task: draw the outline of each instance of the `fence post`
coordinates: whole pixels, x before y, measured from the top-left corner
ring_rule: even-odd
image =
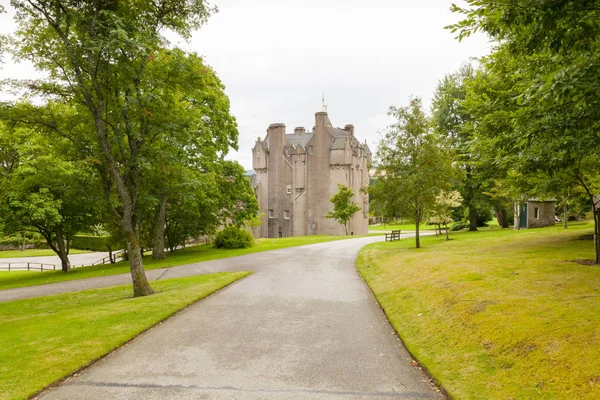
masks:
[[[41,270],[43,273],[43,263],[39,264],[41,265]]]
[[[30,264],[28,261],[27,265],[27,269],[29,272],[30,268]]]
[[[8,271],[10,271],[10,261],[8,264]]]
[[[55,266],[54,264],[53,269],[56,270],[56,265]]]

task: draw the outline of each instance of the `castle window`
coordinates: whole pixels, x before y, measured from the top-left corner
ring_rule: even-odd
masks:
[[[537,208],[534,208],[534,217],[535,219],[539,219],[539,208],[535,207]]]
[[[284,210],[284,219],[290,219],[290,217],[289,210]]]
[[[292,193],[292,189],[291,185],[287,185],[286,190],[287,190],[287,194],[291,194]]]
[[[274,214],[273,209],[269,209],[268,212],[268,216],[270,219],[274,218]]]
[[[313,155],[313,145],[309,145],[309,152],[308,150],[309,155]]]

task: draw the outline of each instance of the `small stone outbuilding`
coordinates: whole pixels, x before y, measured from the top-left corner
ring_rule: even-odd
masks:
[[[536,199],[530,199],[520,205],[519,222],[519,228],[537,228],[555,225],[555,206],[556,200],[554,199],[543,201]]]

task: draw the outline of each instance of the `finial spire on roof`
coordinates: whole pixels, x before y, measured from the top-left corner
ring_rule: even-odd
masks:
[[[327,105],[325,103],[324,93],[323,91],[322,100],[322,104],[323,110],[321,111],[326,112],[327,112]]]

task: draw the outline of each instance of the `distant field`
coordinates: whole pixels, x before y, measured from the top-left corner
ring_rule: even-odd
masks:
[[[153,287],[157,293],[151,296],[131,298],[131,285],[91,290],[10,302],[0,304],[0,381],[0,399],[26,399],[50,384],[68,375],[125,343],[147,329],[170,316],[175,312],[249,274],[249,272],[235,272],[204,275],[153,282]]]
[[[585,260],[593,260],[592,224],[573,222],[566,231],[562,226],[517,231],[497,228],[483,231],[453,233],[449,242],[432,236],[422,238],[423,249],[415,249],[413,241],[377,243],[365,247],[360,254],[357,266],[409,350],[455,399],[600,399],[600,266],[586,264]]]
[[[144,265],[146,269],[166,268],[180,265],[212,260],[289,247],[346,239],[352,238],[348,236],[336,236],[317,235],[311,236],[270,239],[258,239],[255,247],[234,250],[216,249],[209,245],[194,246],[179,250],[173,253],[167,253],[167,258],[163,260],[154,260],[149,256],[144,256]],[[129,273],[129,265],[127,261],[111,264],[74,268],[68,274],[61,271],[37,272],[20,271],[16,272],[0,271],[0,290],[5,289],[39,285],[56,282],[81,279],[125,273]]]
[[[56,253],[49,249],[29,249],[24,251],[16,250],[10,250],[0,251],[0,263],[2,258],[18,258],[27,257],[50,256],[56,256]],[[89,251],[73,249],[71,249],[69,254],[78,254],[89,253]]]

